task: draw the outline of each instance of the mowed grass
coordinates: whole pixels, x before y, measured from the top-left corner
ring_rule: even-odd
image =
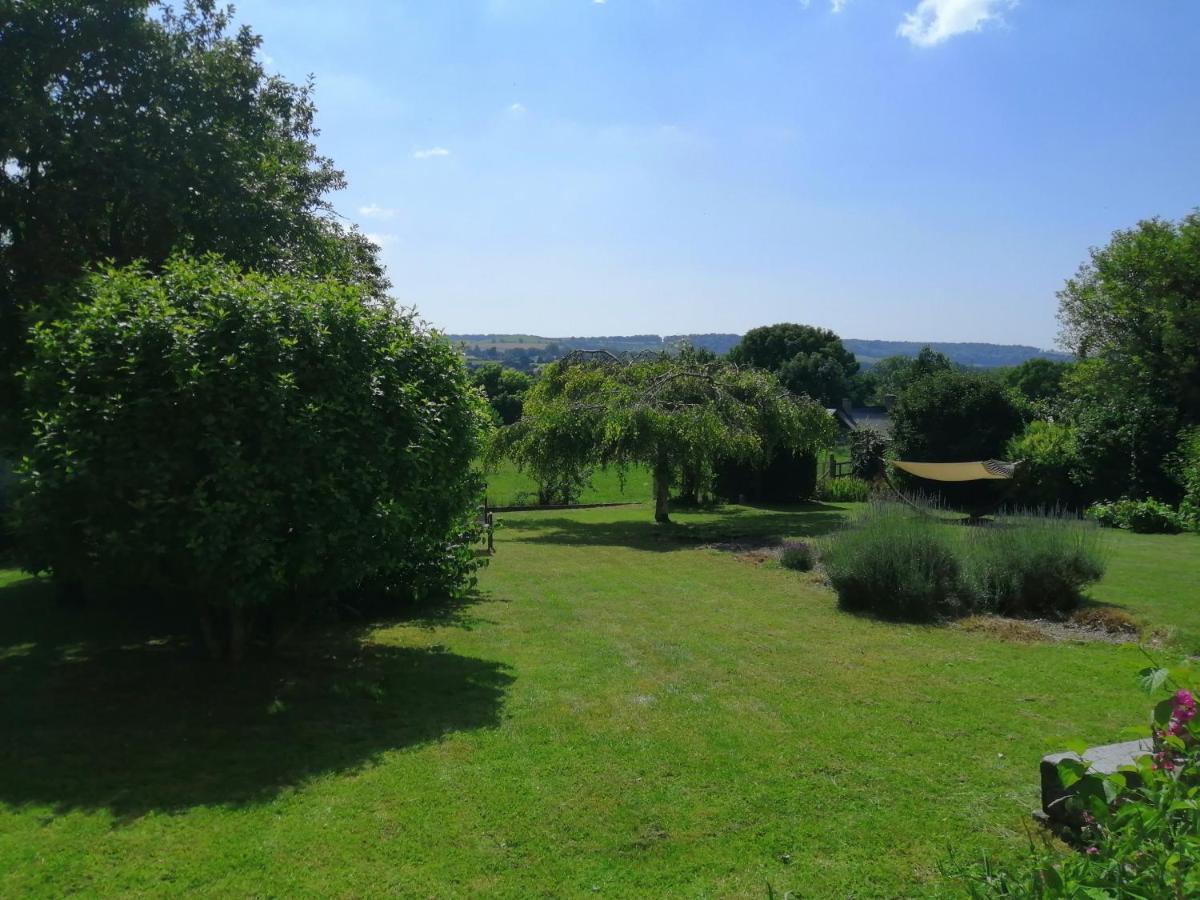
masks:
[[[628,469],[623,483],[616,469],[600,469],[593,473],[590,485],[583,490],[578,502],[584,504],[646,502],[652,498],[652,476],[648,469],[642,466],[633,466]],[[493,506],[533,505],[537,503],[537,484],[531,476],[518,471],[510,461],[504,460],[490,470],[481,473],[487,484],[488,503]]]
[[[143,613],[136,628],[52,606],[44,585],[10,572],[0,577],[0,894],[356,896],[769,896],[908,896],[938,890],[937,864],[948,853],[1019,852],[1037,795],[1037,761],[1069,738],[1111,742],[1146,720],[1147,701],[1133,683],[1145,659],[1136,649],[1102,644],[1015,644],[956,629],[888,624],[843,614],[817,578],[702,546],[708,541],[746,535],[819,536],[841,521],[843,509],[816,505],[800,510],[725,509],[676,515],[676,526],[654,526],[647,506],[505,514],[495,558],[472,605],[372,628],[332,627],[287,658],[231,672],[205,663],[189,637]],[[1152,623],[1195,634],[1200,539],[1114,536],[1110,574],[1094,593]]]

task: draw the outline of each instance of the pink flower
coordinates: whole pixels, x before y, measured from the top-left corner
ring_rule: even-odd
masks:
[[[1086,849],[1086,853],[1089,855],[1098,855],[1099,851],[1097,847],[1091,846]]]
[[[1178,706],[1182,706],[1194,709],[1196,704],[1193,695],[1187,689],[1181,689],[1175,694],[1174,703]]]

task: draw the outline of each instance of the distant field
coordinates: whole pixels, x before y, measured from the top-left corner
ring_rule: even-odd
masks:
[[[593,475],[591,487],[585,490],[580,499],[582,503],[640,502],[649,501],[652,496],[652,479],[648,470],[639,466],[627,470],[624,486],[615,470],[599,470]],[[536,503],[537,486],[533,478],[516,470],[512,463],[506,460],[497,469],[483,473],[487,483],[487,494],[489,505],[496,506],[527,505]]]
[[[473,351],[476,346],[481,350],[494,349],[498,351],[520,349],[543,349],[549,342],[544,340],[522,341],[487,341],[455,342],[464,344]]]

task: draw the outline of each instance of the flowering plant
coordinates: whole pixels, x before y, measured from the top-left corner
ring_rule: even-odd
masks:
[[[970,897],[1095,898],[1180,898],[1200,896],[1200,747],[1194,672],[1190,666],[1171,670],[1155,667],[1142,671],[1140,681],[1151,693],[1170,692],[1154,708],[1151,727],[1152,750],[1115,773],[1099,773],[1086,759],[1068,759],[1059,764],[1060,779],[1071,795],[1068,801],[1079,827],[1067,836],[1079,852],[1064,854],[1047,839],[1040,848],[1031,842],[1029,855],[1023,864],[997,867],[990,861],[949,872],[965,881]]]

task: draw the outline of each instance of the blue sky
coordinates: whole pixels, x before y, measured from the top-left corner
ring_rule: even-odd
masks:
[[[1150,216],[1179,217],[1200,203],[1200,2],[1185,0],[416,0],[242,0],[237,16],[263,35],[267,66],[293,80],[316,76],[320,149],[347,172],[350,188],[334,197],[338,212],[378,238],[397,298],[443,330],[561,335],[734,331],[778,321],[808,322],[859,338],[1054,343],[1057,288],[1112,231]]]

